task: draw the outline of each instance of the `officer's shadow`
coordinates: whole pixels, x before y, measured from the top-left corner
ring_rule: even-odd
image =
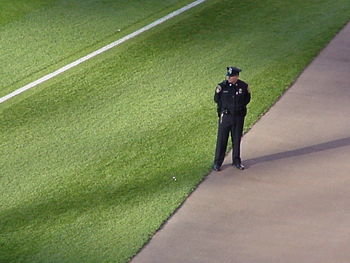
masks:
[[[243,163],[247,169],[248,168],[255,165],[255,164],[272,161],[288,158],[303,155],[324,151],[337,148],[349,146],[350,144],[350,137],[346,137],[348,138],[344,138],[319,144],[309,146],[293,150],[282,152],[272,154],[259,157],[251,159],[246,159]]]

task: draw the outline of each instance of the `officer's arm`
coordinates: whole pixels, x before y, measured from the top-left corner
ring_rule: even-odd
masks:
[[[220,85],[219,84],[216,88],[214,96],[214,100],[217,104],[218,103],[220,102],[220,98],[221,90],[222,89]]]
[[[222,89],[220,85],[219,84],[216,88],[214,96],[214,100],[216,104],[217,102],[217,109],[218,115],[220,118],[221,110],[221,101],[220,97],[221,95],[221,91]]]
[[[248,86],[247,87],[247,92],[245,102],[246,105],[250,102],[251,98],[251,92]]]

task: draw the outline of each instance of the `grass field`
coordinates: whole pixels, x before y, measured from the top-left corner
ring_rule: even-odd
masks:
[[[216,127],[216,109],[212,99],[216,84],[223,79],[226,66],[239,66],[243,69],[242,78],[250,83],[253,96],[246,122],[246,130],[271,106],[319,51],[350,18],[350,2],[343,0],[284,1],[280,0],[252,1],[211,0],[170,21],[51,80],[20,96],[0,105],[0,192],[0,262],[125,262],[137,252],[210,170],[215,145]],[[112,34],[108,31],[72,52],[69,36],[57,45],[57,58],[51,60],[40,52],[27,54],[28,60],[14,65],[13,71],[24,73],[16,74],[7,66],[2,73],[1,92],[12,90],[20,83],[33,78],[92,47],[109,41]],[[33,1],[33,10],[25,6],[16,19],[2,18],[1,30],[16,35],[13,31],[40,26],[46,30],[47,13],[59,24],[62,14],[45,12],[53,7],[43,1]],[[128,24],[129,28],[146,22],[155,15],[174,8],[180,1],[169,2]],[[93,17],[95,5],[106,3],[105,8],[99,11],[113,18],[113,1],[84,1],[84,6]],[[79,29],[88,38],[98,31],[88,25]],[[68,1],[52,1],[54,8],[69,10]],[[17,51],[1,34],[1,49]],[[34,41],[42,47],[49,45],[44,33]],[[110,28],[114,21],[101,22],[100,28]],[[62,21],[61,31],[69,32],[69,26]],[[130,1],[140,5],[148,1]],[[80,21],[91,21],[82,16]],[[30,60],[39,62],[32,66]]]
[[[117,0],[105,0],[101,1],[93,0],[51,0],[47,1],[39,0],[18,0],[14,1],[8,0],[1,0],[0,33],[1,60],[2,64],[0,83],[0,96],[5,95],[18,88],[72,61],[129,33],[191,1],[187,0],[167,0],[163,1],[153,0],[146,1],[138,0],[127,1]]]

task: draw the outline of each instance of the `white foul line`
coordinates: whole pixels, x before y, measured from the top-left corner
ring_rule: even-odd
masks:
[[[124,42],[148,30],[172,18],[202,3],[207,0],[197,0],[159,19],[146,26],[145,26],[138,30],[124,37],[101,48],[73,62],[43,77],[20,88],[5,96],[0,98],[0,103],[4,102],[10,99],[15,96],[20,94],[62,73],[100,54],[114,47],[119,45]]]

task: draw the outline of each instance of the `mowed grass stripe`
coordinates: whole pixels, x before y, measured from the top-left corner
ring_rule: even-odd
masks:
[[[0,10],[0,26],[7,24],[16,20],[26,15],[27,14],[32,12],[40,8],[44,8],[51,4],[55,0],[19,0],[15,1],[9,0],[3,0],[1,1]]]
[[[20,0],[15,2],[8,0],[3,0],[1,5],[0,26],[0,55],[2,66],[0,70],[0,98],[5,95],[84,56],[110,43],[127,35],[161,17],[194,1],[192,0],[166,0],[162,1],[154,0],[132,0],[128,1],[118,0],[106,0],[102,1],[92,0],[81,1],[77,0],[54,0],[46,1],[36,0],[26,1]]]
[[[213,96],[216,84],[223,79],[226,65],[237,65],[243,67],[242,78],[249,82],[253,93],[246,124],[248,128],[267,110],[320,50],[349,19],[350,3],[344,0],[332,1],[326,0],[309,2],[296,0],[288,2],[272,0],[257,3],[253,1],[237,2],[231,1],[210,1],[175,18],[120,46],[101,55],[23,95],[21,100],[11,100],[6,107],[0,107],[1,139],[0,155],[5,157],[1,159],[0,241],[2,246],[0,260],[6,262],[127,262],[142,246],[203,178],[210,168],[214,152],[217,120]]]
[[[145,26],[130,34],[99,49],[61,68],[49,74],[14,91],[7,95],[0,98],[0,104],[30,89],[68,70],[96,56],[129,40],[146,31],[151,29],[156,26],[194,7],[204,2],[206,0],[197,0],[192,3],[185,6]]]

